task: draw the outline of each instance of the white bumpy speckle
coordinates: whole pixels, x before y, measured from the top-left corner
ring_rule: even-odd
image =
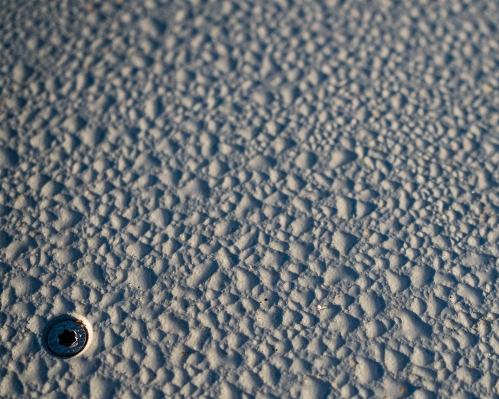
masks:
[[[18,160],[19,158],[17,152],[12,149],[8,148],[0,147],[0,168],[13,168],[18,164]]]
[[[261,1],[122,0],[90,3],[37,0],[36,9],[27,2],[3,1],[0,13],[0,321],[0,397],[184,398],[455,398],[495,397],[497,390],[499,238],[499,155],[497,95],[499,89],[498,6],[490,0],[360,2],[355,0]],[[73,360],[55,360],[45,351],[43,337],[47,322],[64,313],[80,314],[92,322],[95,335],[85,355]]]
[[[23,63],[18,63],[13,69],[13,78],[16,82],[21,83],[25,81],[32,73],[32,69]]]

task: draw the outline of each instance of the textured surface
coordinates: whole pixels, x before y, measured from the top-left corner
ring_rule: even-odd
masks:
[[[155,398],[174,396],[213,398],[496,397],[499,365],[499,304],[497,296],[499,141],[499,13],[497,1],[334,1],[202,1],[33,1],[0,0],[0,272],[1,290],[0,397]],[[81,358],[58,360],[44,351],[41,339],[47,321],[68,311],[85,315],[95,328],[91,347]]]

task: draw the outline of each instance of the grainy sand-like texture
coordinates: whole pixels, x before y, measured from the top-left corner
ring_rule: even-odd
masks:
[[[499,252],[499,4],[496,0],[408,1],[306,0],[158,1],[0,0],[0,397],[5,398],[242,398],[498,398],[499,312],[498,286]],[[82,356],[59,360],[45,349],[44,334],[50,321],[63,314],[81,314],[93,327],[93,336]]]

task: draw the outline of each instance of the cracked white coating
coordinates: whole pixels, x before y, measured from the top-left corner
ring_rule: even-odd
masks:
[[[499,4],[492,0],[375,0],[185,0],[30,1],[0,0],[0,396],[7,398],[307,398],[498,398],[499,304],[497,295],[499,220]],[[43,350],[43,330],[55,316],[77,312],[93,325],[93,337],[87,351],[75,359],[58,359]]]

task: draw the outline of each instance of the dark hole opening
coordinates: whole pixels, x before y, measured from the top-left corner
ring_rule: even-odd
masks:
[[[64,346],[69,347],[75,343],[77,339],[75,331],[69,331],[65,329],[62,333],[58,335],[59,340],[59,344]]]

